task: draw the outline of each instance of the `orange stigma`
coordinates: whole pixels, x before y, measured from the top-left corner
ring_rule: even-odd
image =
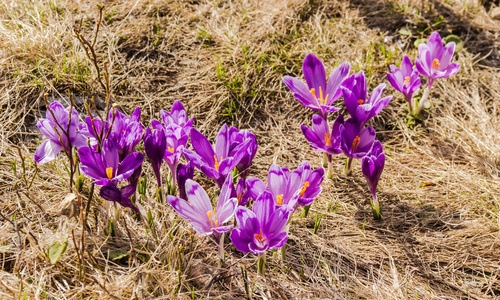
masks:
[[[283,194],[279,195],[277,197],[277,202],[278,206],[281,206],[283,201]]]
[[[327,146],[331,146],[331,136],[328,132],[326,133],[325,134],[325,142]]]
[[[219,170],[219,162],[215,154],[214,156],[215,164],[214,166],[217,171]],[[222,161],[222,156],[221,159]]]
[[[240,193],[238,193],[237,197],[238,203],[241,203],[242,195],[241,191]]]
[[[218,227],[218,222],[215,209],[214,209],[212,213],[212,211],[208,211],[206,214],[209,220],[211,226],[214,222],[215,224],[215,227]],[[215,222],[212,220],[212,216],[214,217],[215,221]]]
[[[359,101],[358,99],[358,104],[361,105],[364,103],[364,100],[360,99]]]
[[[440,61],[438,59],[434,59],[432,65],[432,69],[437,70],[439,69],[440,65]]]
[[[172,153],[174,153],[175,149],[174,151],[174,148],[169,147],[166,149]]]
[[[358,136],[356,136],[352,144],[352,149],[355,150],[356,150],[360,143],[360,137]]]
[[[313,87],[310,91],[310,92],[316,99],[315,90]]]
[[[262,233],[262,229],[260,229],[259,234],[254,234],[255,239],[259,242],[262,243],[265,241],[266,241],[267,238],[263,238]]]
[[[317,98],[314,87],[310,91],[310,93],[319,101],[321,105],[326,105],[327,101],[329,95],[327,94],[324,99],[323,96],[323,92],[320,86],[319,89],[319,98]]]
[[[405,79],[404,84],[408,84],[410,80],[410,77],[405,77]]]
[[[308,181],[304,182],[302,187],[300,191],[300,197],[303,197],[304,194],[309,186],[310,185]]]
[[[111,167],[107,168],[106,167],[106,172],[108,179],[112,179],[113,177],[113,168]]]

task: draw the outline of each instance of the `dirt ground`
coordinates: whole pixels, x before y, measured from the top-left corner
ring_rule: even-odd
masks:
[[[174,298],[269,299],[491,299],[500,297],[500,241],[499,236],[500,176],[500,16],[497,1],[461,0],[336,0],[326,1],[302,0],[166,1],[154,0],[120,1],[0,0],[0,135],[0,298],[5,299],[170,299]],[[72,29],[82,23],[82,34],[91,38],[98,20],[98,3],[105,7],[96,46],[99,61],[108,61],[114,102],[127,115],[137,106],[142,106],[144,126],[179,99],[189,108],[189,115],[195,118],[195,127],[213,140],[223,123],[254,132],[260,145],[250,174],[264,179],[272,162],[294,169],[303,159],[320,168],[321,156],[309,146],[300,129],[300,124],[310,125],[312,112],[299,104],[281,81],[283,75],[301,76],[304,55],[314,52],[325,64],[328,73],[345,60],[351,62],[351,72],[366,71],[370,90],[385,80],[390,65],[400,61],[405,53],[414,59],[418,53],[413,43],[433,31],[460,36],[465,47],[454,58],[463,67],[455,77],[438,81],[431,93],[432,106],[420,122],[408,122],[404,97],[389,86],[384,95],[394,94],[393,102],[369,124],[375,128],[388,156],[378,193],[383,207],[383,221],[373,221],[369,203],[370,195],[357,161],[351,177],[342,176],[343,157],[335,157],[335,177],[323,183],[323,191],[304,219],[296,212],[291,226],[286,261],[269,255],[266,276],[257,276],[254,255],[244,255],[227,244],[227,261],[220,269],[217,265],[217,249],[212,241],[196,236],[188,224],[180,219],[169,205],[156,202],[152,169],[147,162],[143,165],[151,184],[142,205],[152,213],[149,221],[124,211],[116,223],[115,236],[110,236],[108,223],[113,217],[113,207],[101,199],[92,206],[85,241],[86,248],[81,279],[75,242],[80,240],[82,228],[78,218],[69,218],[62,211],[67,190],[66,157],[36,168],[32,160],[37,140],[43,139],[34,123],[45,114],[44,93],[52,100],[66,101],[69,90],[76,96],[78,110],[84,115],[83,102],[93,96],[103,100],[105,93],[98,80],[97,73]],[[68,243],[66,251],[55,265],[48,260],[46,253],[55,242]],[[213,193],[217,189],[199,173],[195,178]],[[317,234],[312,234],[316,217],[322,216]],[[88,197],[90,183],[86,180],[83,198]]]

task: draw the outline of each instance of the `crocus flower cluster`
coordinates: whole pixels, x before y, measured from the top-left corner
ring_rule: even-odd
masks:
[[[305,106],[314,110],[318,110],[320,114],[314,114],[312,118],[312,129],[301,124],[301,130],[312,147],[325,155],[328,161],[328,169],[327,178],[333,178],[332,156],[342,153],[347,157],[345,171],[346,176],[351,173],[351,166],[353,159],[363,159],[368,156],[372,155],[373,147],[376,134],[375,129],[365,125],[383,110],[391,100],[393,96],[381,97],[386,86],[383,82],[375,88],[369,96],[366,78],[363,71],[349,76],[349,64],[345,61],[331,74],[327,82],[325,69],[322,62],[313,54],[309,54],[304,58],[303,71],[307,84],[302,83],[299,79],[288,76],[284,77],[283,81],[290,89],[294,93],[294,97]],[[331,105],[343,96],[345,107],[350,116],[345,122],[342,114],[338,115],[330,129],[328,122],[328,114],[339,110]],[[319,99],[315,94],[319,91]]]
[[[92,116],[87,116],[85,120],[85,126],[81,126],[81,130],[88,140],[88,146],[79,148],[78,152],[81,163],[81,172],[93,179],[93,183],[97,185],[103,186],[100,191],[100,196],[106,200],[114,202],[139,212],[139,210],[132,202],[131,198],[135,198],[135,194],[137,186],[142,170],[142,165],[144,158],[143,154],[136,151],[136,147],[142,138],[143,128],[140,122],[141,109],[137,107],[130,118],[113,107],[108,116],[108,120],[101,120]],[[127,180],[127,185],[120,188],[118,186],[119,182]]]
[[[243,196],[238,192],[239,205],[235,212],[236,223],[238,227],[231,232],[231,240],[236,249],[246,253],[250,252],[259,256],[258,265],[259,273],[263,273],[265,261],[265,251],[283,247],[288,239],[288,232],[287,225],[291,216],[298,206],[309,206],[320,193],[325,171],[321,168],[312,171],[309,162],[305,161],[292,172],[287,168],[274,164],[270,168],[267,178],[267,185],[260,179],[253,177],[248,177],[245,182],[246,190]],[[244,206],[250,199],[254,199],[252,210]]]
[[[247,180],[248,191],[244,197],[249,197],[256,200],[262,193],[266,191],[270,193],[277,207],[283,207],[292,212],[296,210],[299,206],[309,206],[320,193],[322,188],[321,187],[324,177],[324,170],[321,168],[312,170],[308,161],[304,161],[294,171],[290,172],[288,168],[282,167],[276,164],[271,165],[268,174],[267,185],[261,180],[250,176]]]
[[[40,130],[48,139],[42,142],[35,153],[35,161],[41,164],[52,161],[62,149],[67,154],[75,169],[77,164],[72,152],[73,147],[78,148],[78,155],[81,165],[81,172],[92,178],[94,184],[103,186],[99,194],[105,199],[139,211],[136,206],[132,204],[130,197],[134,195],[141,169],[143,154],[134,150],[142,137],[142,126],[139,121],[140,115],[140,108],[136,109],[130,119],[114,107],[110,112],[107,120],[100,120],[93,116],[87,116],[84,123],[80,123],[79,116],[76,110],[73,106],[66,108],[58,102],[53,102],[48,107],[46,119],[39,120],[37,124]],[[119,181],[128,180],[128,185],[121,188],[116,187]]]
[[[46,118],[37,123],[38,128],[48,139],[42,142],[35,153],[35,161],[41,164],[52,161],[62,149],[71,161],[72,171],[77,168],[79,158],[81,172],[93,180],[93,184],[101,186],[99,194],[102,198],[141,213],[134,199],[145,155],[136,149],[141,140],[156,178],[158,198],[162,201],[162,163],[166,163],[170,176],[167,182],[167,201],[178,214],[190,223],[197,234],[212,237],[219,247],[219,256],[223,260],[224,234],[228,233],[235,248],[244,253],[252,253],[259,256],[258,271],[262,273],[266,251],[283,248],[288,239],[288,229],[292,215],[297,208],[310,206],[321,192],[325,173],[323,168],[313,169],[308,161],[304,161],[294,170],[274,164],[270,166],[266,181],[248,175],[258,148],[256,136],[247,130],[242,130],[223,124],[213,143],[197,129],[193,128],[193,119],[188,119],[187,111],[180,101],[175,101],[170,112],[161,110],[161,121],[152,120],[145,131],[140,121],[141,111],[138,106],[129,118],[114,107],[103,117],[90,115],[81,123],[77,112],[73,106],[65,109],[58,101],[49,105]],[[342,153],[346,156],[345,175],[350,174],[353,159],[361,159],[361,168],[372,196],[371,202],[374,218],[381,219],[381,206],[377,197],[377,186],[385,165],[385,156],[381,142],[375,140],[375,128],[366,125],[387,106],[393,96],[382,97],[386,85],[382,83],[368,93],[367,79],[363,71],[350,75],[350,64],[344,61],[327,77],[323,63],[314,54],[308,54],[302,63],[305,82],[287,75],[282,80],[300,103],[318,112],[312,116],[312,128],[301,124],[301,130],[312,147],[323,154],[328,162],[328,179],[333,177],[332,156]],[[454,42],[443,46],[440,36],[435,31],[427,43],[419,46],[420,57],[416,61],[416,70],[406,55],[399,67],[391,66],[391,73],[387,74],[390,83],[405,96],[411,112],[417,115],[435,80],[452,76],[460,70],[460,66],[451,62],[455,46]],[[207,190],[194,180],[196,167],[219,188],[217,204],[214,208]],[[419,73],[427,77],[427,87],[419,104],[411,97],[421,85]],[[330,114],[340,111],[333,104],[342,97],[348,115],[338,114],[330,127]],[[78,156],[73,155],[73,148],[77,149]],[[246,206],[252,202],[251,209]]]
[[[444,46],[441,38],[439,32],[433,32],[430,36],[427,43],[421,43],[418,48],[419,52],[419,56],[415,62],[416,69],[414,69],[410,59],[406,55],[402,60],[400,68],[393,65],[390,66],[391,72],[387,74],[388,80],[395,89],[403,94],[408,102],[409,112],[413,115],[417,117],[429,95],[430,90],[434,82],[440,78],[447,78],[456,74],[460,71],[460,65],[456,63],[451,63],[455,49],[455,43],[451,42]],[[411,97],[419,88],[421,84],[419,74],[427,78],[427,86],[424,91],[422,97],[418,103]]]

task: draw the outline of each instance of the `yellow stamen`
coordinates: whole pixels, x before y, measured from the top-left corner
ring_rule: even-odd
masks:
[[[325,105],[326,101],[326,97],[324,100],[323,95],[323,93],[321,87],[320,88],[320,103],[323,105]]]
[[[174,148],[169,147],[166,149],[172,153],[174,153],[175,149],[174,151]]]
[[[410,77],[405,77],[405,79],[404,84],[408,84],[410,80]]]
[[[310,185],[308,181],[307,181],[305,182],[304,182],[300,192],[300,197],[303,197],[304,194],[309,186]]]
[[[255,239],[259,242],[262,243],[268,238],[263,238],[262,235],[262,229],[260,229],[259,234],[254,234]]]
[[[331,146],[331,136],[328,132],[326,133],[325,134],[325,141],[327,146]]]
[[[277,197],[277,202],[278,206],[281,206],[283,201],[283,194],[279,195]]]
[[[326,105],[329,94],[327,94],[323,99],[323,92],[321,87],[319,87],[319,97],[318,99],[315,93],[315,89],[313,87],[310,91],[310,92],[315,98],[315,99],[319,100],[320,104],[322,105]]]
[[[438,59],[434,59],[432,65],[432,69],[437,70],[439,69],[440,65],[440,61]]]
[[[352,149],[355,150],[356,150],[360,143],[360,137],[358,136],[356,136],[352,144]]]
[[[113,168],[111,167],[107,168],[106,169],[106,173],[108,177],[108,179],[112,179],[113,177]]]
[[[219,170],[219,162],[215,154],[214,156],[215,164],[214,166],[217,171]],[[221,156],[221,162],[223,158]]]
[[[364,100],[360,99],[359,101],[358,99],[358,104],[361,105],[364,103]]]

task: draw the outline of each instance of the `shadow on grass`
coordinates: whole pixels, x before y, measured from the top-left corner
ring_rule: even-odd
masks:
[[[413,38],[407,47],[413,47],[413,43],[416,38],[427,38],[431,31],[439,31],[442,35],[453,34],[459,36],[464,42],[464,46],[469,52],[482,58],[481,64],[496,67],[500,66],[500,57],[499,50],[500,42],[495,36],[495,29],[487,25],[480,27],[464,14],[464,15],[455,12],[452,7],[437,0],[430,0],[427,5],[420,4],[415,6],[421,13],[417,16],[404,12],[402,7],[392,2],[384,2],[377,0],[350,0],[351,6],[357,8],[361,16],[364,17],[365,23],[369,28],[378,28],[383,32],[387,32],[387,35],[398,36],[401,28],[408,27],[413,33],[417,32],[417,36]],[[418,32],[426,31],[423,35],[419,36]],[[442,22],[439,21],[442,16]]]

